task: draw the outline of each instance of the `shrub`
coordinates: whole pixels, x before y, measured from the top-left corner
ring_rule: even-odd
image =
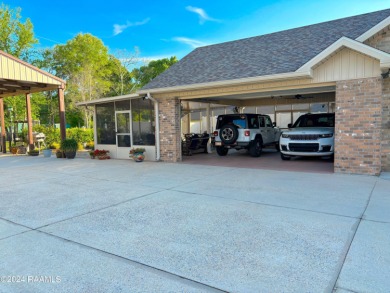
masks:
[[[55,143],[59,144],[61,140],[60,131],[60,130],[50,126],[37,125],[33,127],[33,131],[36,132],[40,132],[45,134],[45,144],[49,146]]]
[[[69,151],[76,151],[78,147],[78,144],[76,140],[72,138],[67,138],[69,139],[64,139],[61,143],[61,150],[66,152]]]
[[[78,143],[86,143],[94,140],[93,133],[93,129],[80,128],[74,127],[76,128],[71,128],[67,129],[67,137],[75,139]]]
[[[60,129],[49,126],[37,125],[33,127],[33,132],[40,132],[45,134],[45,141],[46,145],[51,146],[56,146],[58,149],[61,141]],[[94,133],[92,129],[73,127],[75,128],[70,128],[66,129],[66,134],[67,138],[75,139],[79,144],[87,143],[92,144],[92,149],[93,147]]]
[[[92,149],[93,151],[94,147],[94,142],[93,141],[89,141],[88,143],[87,141],[86,148],[88,149]]]
[[[60,149],[60,144],[56,142],[54,142],[50,145],[50,149]]]

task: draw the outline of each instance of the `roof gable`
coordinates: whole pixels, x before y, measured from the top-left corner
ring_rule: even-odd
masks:
[[[57,89],[64,86],[66,82],[63,80],[34,66],[0,50],[0,97],[4,97],[27,93],[38,92],[46,90],[50,90]]]
[[[341,37],[340,39],[335,42],[313,58],[296,70],[296,72],[306,72],[312,69],[316,65],[330,55],[334,53],[344,47],[351,49],[379,60],[381,67],[389,67],[390,63],[390,54],[387,53],[354,40],[345,37]]]
[[[275,75],[285,73],[294,72],[300,68],[338,40],[343,37],[355,40],[390,16],[390,9],[380,11],[307,26],[274,33],[235,41],[197,48],[152,81],[143,88],[142,92],[148,90],[217,82]]]

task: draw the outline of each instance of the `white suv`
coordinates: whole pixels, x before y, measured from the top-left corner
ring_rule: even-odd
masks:
[[[284,160],[289,160],[293,156],[312,156],[331,157],[333,160],[334,150],[334,136],[335,114],[333,113],[310,114],[301,115],[293,125],[289,124],[289,130],[283,131],[280,137],[279,145],[280,145],[281,158]]]
[[[272,122],[269,116],[258,114],[228,114],[226,115],[218,115],[217,120],[216,130],[214,133],[214,142],[218,155],[223,156],[227,155],[228,151],[233,148],[237,150],[243,149],[247,149],[252,157],[259,157],[264,146],[274,145],[278,151],[278,145],[280,134],[280,130]]]

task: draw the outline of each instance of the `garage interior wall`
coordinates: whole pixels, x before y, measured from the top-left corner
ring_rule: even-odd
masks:
[[[282,129],[286,129],[289,123],[293,123],[302,115],[308,113],[335,113],[335,102],[319,102],[311,103],[309,99],[304,103],[295,103],[283,105],[253,106],[239,108],[240,113],[248,113],[265,114],[270,116],[272,121],[277,123],[275,124]],[[182,115],[181,124],[182,134],[191,133],[204,133],[207,129],[207,103],[182,101],[182,105],[185,102],[190,109],[183,111]],[[216,122],[218,115],[227,114],[232,114],[234,106],[211,105],[210,118],[211,132],[215,131]]]

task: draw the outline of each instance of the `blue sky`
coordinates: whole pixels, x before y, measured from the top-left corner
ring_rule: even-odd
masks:
[[[389,0],[324,0],[320,1],[290,0],[259,1],[241,0],[207,0],[167,0],[163,1],[101,0],[69,0],[65,1],[49,0],[11,0],[2,2],[12,8],[22,7],[22,18],[29,17],[34,25],[34,31],[40,43],[38,47],[51,47],[58,43],[63,44],[79,33],[90,33],[100,38],[111,52],[120,49],[132,51],[135,46],[139,48],[141,57],[147,60],[168,57],[175,55],[180,59],[196,47],[249,37],[359,14],[390,8]]]

